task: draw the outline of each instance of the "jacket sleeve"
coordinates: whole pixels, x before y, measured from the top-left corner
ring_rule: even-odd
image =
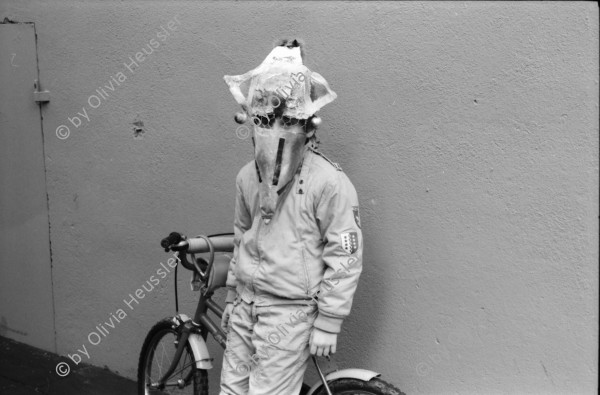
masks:
[[[236,191],[234,217],[234,244],[233,257],[230,262],[226,284],[228,291],[226,299],[226,303],[230,303],[234,301],[237,294],[236,290],[237,282],[235,272],[239,246],[242,236],[252,226],[252,219],[244,199],[242,186],[243,180],[240,172],[236,178]]]
[[[362,268],[362,253],[363,249],[362,236],[360,225],[358,198],[354,187],[346,175],[340,171],[336,171],[336,176],[324,189],[323,193],[316,207],[316,215],[321,233],[321,237],[325,244],[322,257],[326,268],[318,296],[318,313],[314,326],[322,330],[333,333],[339,333],[344,319],[350,312],[354,295]]]

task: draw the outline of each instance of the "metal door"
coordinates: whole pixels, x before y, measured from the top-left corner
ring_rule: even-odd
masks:
[[[45,174],[44,151],[40,108],[34,97],[34,83],[38,78],[38,71],[35,26],[31,23],[0,23],[0,244],[0,335],[56,353],[55,338],[48,208]]]

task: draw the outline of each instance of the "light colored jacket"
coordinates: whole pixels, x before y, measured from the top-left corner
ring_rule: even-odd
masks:
[[[238,296],[248,303],[254,302],[259,305],[317,302],[319,311],[314,326],[328,332],[339,333],[344,318],[349,314],[362,267],[362,256],[363,246],[356,190],[347,176],[342,172],[340,167],[330,161],[317,151],[307,148],[300,169],[282,192],[273,217],[269,224],[264,224],[260,214],[258,191],[259,180],[253,160],[245,165],[237,175],[234,227],[234,249],[227,280],[229,291],[226,301],[231,302]]]

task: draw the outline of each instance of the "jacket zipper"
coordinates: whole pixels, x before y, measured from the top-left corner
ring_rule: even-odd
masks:
[[[256,248],[258,255],[258,261],[256,266],[252,275],[252,291],[255,297],[256,297],[254,285],[256,274],[260,265],[261,261],[261,254],[259,242],[260,240],[260,233],[262,222],[262,218],[259,218],[258,223],[257,233],[256,240]]]

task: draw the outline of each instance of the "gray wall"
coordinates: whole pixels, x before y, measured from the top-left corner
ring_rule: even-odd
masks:
[[[300,36],[307,42],[307,66],[323,75],[340,97],[320,113],[325,122],[319,132],[323,151],[342,165],[359,192],[365,241],[364,268],[353,311],[340,335],[339,365],[372,368],[409,393],[595,393],[597,385],[598,281],[598,7],[592,2],[531,3],[514,2],[224,3],[113,1],[14,1],[3,2],[0,17],[37,24],[40,79],[53,98],[43,109],[44,142],[53,266],[53,283],[57,353],[67,355],[86,345],[91,364],[107,366],[133,379],[143,337],[155,320],[173,313],[172,274],[130,309],[124,302],[169,258],[157,245],[161,237],[175,229],[191,234],[231,231],[235,174],[252,156],[250,141],[237,138],[232,117],[238,108],[221,77],[225,74],[242,74],[260,63],[280,36]],[[130,72],[124,65],[175,17],[180,21],[155,51]],[[121,308],[128,314],[98,343],[91,346],[87,336]],[[121,72],[127,78],[100,100],[89,98]],[[70,127],[70,136],[62,141],[54,133],[61,124]],[[195,296],[186,292],[188,307]]]

